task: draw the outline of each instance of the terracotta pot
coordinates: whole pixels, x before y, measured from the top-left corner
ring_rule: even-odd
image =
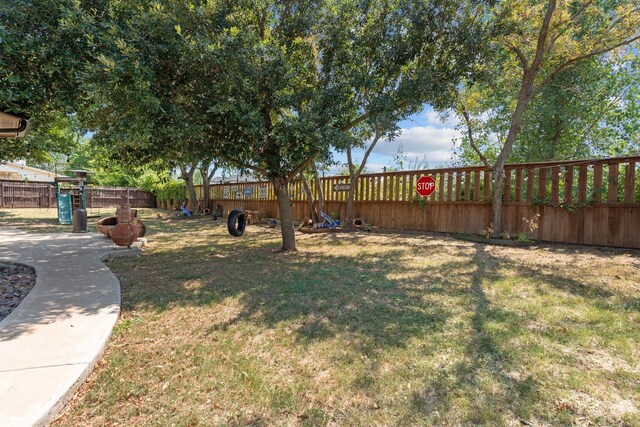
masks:
[[[100,232],[106,236],[106,237],[110,237],[110,232],[113,227],[117,224],[117,218],[115,217],[105,217],[107,218],[103,218],[98,221],[96,226],[99,232]]]
[[[116,245],[121,246],[125,246],[130,247],[133,242],[138,238],[138,229],[129,223],[118,223],[110,232],[110,236],[112,240]]]

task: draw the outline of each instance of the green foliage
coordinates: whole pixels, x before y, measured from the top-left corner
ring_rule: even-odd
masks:
[[[168,201],[173,200],[175,201],[184,200],[186,192],[186,186],[184,182],[180,180],[171,180],[167,181],[161,182],[156,185],[154,193],[158,201]]]
[[[522,119],[522,127],[508,161],[514,163],[627,155],[640,152],[640,123],[637,119],[640,108],[640,91],[636,82],[640,79],[640,56],[624,51],[583,62],[562,74],[532,99]],[[489,96],[486,92],[482,101],[486,115],[484,120],[476,119],[475,124],[477,143],[489,159],[493,160],[497,157],[502,139],[508,130],[512,114],[508,108],[509,96],[504,94]],[[456,155],[465,164],[477,163],[477,155],[471,148],[468,138],[464,137],[457,142]]]
[[[158,201],[168,201],[172,200],[176,201],[185,199],[186,189],[185,181],[172,178],[169,172],[167,171],[158,172],[150,168],[145,168],[137,180],[137,186],[155,195]]]
[[[637,119],[640,108],[638,81],[640,74],[637,38],[640,34],[640,16],[633,2],[595,3],[580,1],[570,3],[545,1],[526,2],[507,1],[496,4],[488,16],[495,24],[496,32],[487,47],[488,54],[478,72],[476,82],[467,82],[462,87],[456,108],[460,113],[461,107],[468,113],[475,143],[489,161],[494,162],[506,146],[509,162],[524,162],[630,154],[640,150],[640,124]],[[463,121],[461,128],[465,137],[459,139],[456,154],[462,163],[478,163],[478,154],[471,148],[467,124]],[[551,9],[549,30],[540,49],[538,44],[545,15]],[[507,142],[509,136],[516,138],[512,151]]]
[[[417,203],[421,208],[423,210],[425,209],[426,203],[425,197],[422,196],[416,193],[413,196],[413,203]]]
[[[0,139],[0,161],[21,158],[38,161],[46,160],[46,151],[68,152],[66,130],[67,114],[73,111],[80,92],[77,76],[81,69],[87,52],[84,31],[77,25],[80,14],[80,3],[72,0],[4,0],[0,4],[0,111],[24,113],[31,119],[31,135],[24,140]]]

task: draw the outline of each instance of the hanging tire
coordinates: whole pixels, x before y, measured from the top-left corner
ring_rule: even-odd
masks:
[[[244,211],[240,210],[233,210],[229,214],[227,223],[228,227],[229,234],[237,237],[242,236],[246,226],[246,219]]]

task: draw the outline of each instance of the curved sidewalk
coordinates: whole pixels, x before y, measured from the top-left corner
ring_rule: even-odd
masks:
[[[36,269],[36,285],[18,307],[0,323],[0,426],[22,426],[45,425],[53,419],[80,383],[84,381],[103,352],[119,314],[120,300],[119,282],[115,276],[101,261],[113,253],[131,253],[131,250],[116,248],[110,240],[93,233],[76,234],[66,233],[44,234],[28,234],[12,228],[0,226],[0,260],[26,264]]]

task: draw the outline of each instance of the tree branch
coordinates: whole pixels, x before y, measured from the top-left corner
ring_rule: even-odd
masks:
[[[461,111],[466,123],[469,140],[470,144],[472,148],[476,153],[479,157],[482,162],[487,168],[491,169],[491,166],[487,159],[480,150],[475,143],[473,136],[472,125],[469,115],[466,109],[463,107]]]
[[[528,62],[526,57],[522,51],[521,49],[516,46],[511,44],[507,44],[507,47],[513,51],[518,57],[521,63],[523,70],[524,73],[526,73],[528,68]]]
[[[308,166],[313,162],[315,158],[315,154],[313,154],[306,159],[301,163],[287,176],[287,180],[290,180],[300,173]]]
[[[530,68],[536,73],[542,61],[545,50],[546,43],[549,32],[549,28],[551,20],[556,8],[556,0],[549,0],[548,5],[538,37],[535,56],[533,60]]]
[[[622,46],[630,44],[640,39],[640,34],[634,37],[615,44],[611,46],[604,47],[600,49],[578,56],[567,61],[559,66],[534,89],[534,95],[539,93],[543,88],[562,73],[579,62],[587,59],[610,51]]]
[[[257,166],[247,164],[240,162],[241,163],[237,163],[230,165],[235,167],[235,166],[248,169],[258,173],[262,175],[266,178],[268,178],[268,174],[266,170]]]
[[[367,162],[368,158],[376,144],[381,137],[382,136],[379,130],[377,129],[376,129],[374,138],[371,143],[370,145],[365,152],[361,163],[357,171],[354,176],[355,177],[359,176]]]
[[[349,130],[370,118],[372,113],[370,112],[366,112],[350,122],[343,126],[341,130],[345,132]],[[409,103],[403,100],[396,103],[394,107],[394,111],[396,111],[407,106]]]

